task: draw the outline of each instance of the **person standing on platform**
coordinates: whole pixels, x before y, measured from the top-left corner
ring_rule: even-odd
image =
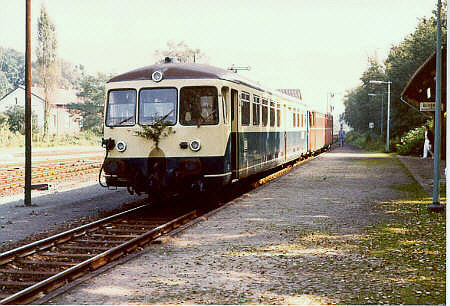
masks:
[[[342,125],[341,127],[338,135],[339,137],[339,145],[340,147],[344,147],[344,142],[345,134],[345,130],[344,132]]]
[[[425,126],[424,140],[423,155],[423,159],[427,158],[428,154],[429,152],[432,158],[433,156],[432,148],[433,142],[433,133],[429,130],[428,126]]]

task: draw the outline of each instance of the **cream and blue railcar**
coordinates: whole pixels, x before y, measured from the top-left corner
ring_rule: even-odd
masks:
[[[288,162],[308,153],[307,140],[307,108],[300,100],[263,88],[231,71],[200,64],[176,64],[170,63],[149,66],[116,76],[107,83],[107,100],[105,105],[104,140],[108,153],[103,166],[107,185],[128,187],[130,192],[143,192],[158,196],[217,188]],[[135,134],[145,125],[150,126],[163,118],[173,132],[159,138],[158,146],[152,141]]]

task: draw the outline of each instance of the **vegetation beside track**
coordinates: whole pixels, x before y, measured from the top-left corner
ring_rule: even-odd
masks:
[[[73,135],[48,136],[48,141],[43,141],[41,135],[37,134],[33,136],[32,146],[46,148],[44,147],[67,146],[79,145],[86,146],[100,146],[101,142],[101,137],[94,133],[90,131],[83,131]],[[4,148],[9,149],[20,148],[24,147],[25,140],[25,136],[17,132],[13,132],[8,129],[6,125],[0,125],[0,145]]]

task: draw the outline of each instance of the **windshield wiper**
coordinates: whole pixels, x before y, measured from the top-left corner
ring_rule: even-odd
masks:
[[[119,125],[121,125],[126,122],[133,118],[135,116],[133,115],[119,122]]]

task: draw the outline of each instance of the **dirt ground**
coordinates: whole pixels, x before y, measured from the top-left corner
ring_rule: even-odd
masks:
[[[402,190],[393,187],[413,182],[403,166],[394,158],[370,156],[349,146],[342,149],[338,148],[298,167],[286,175],[256,189],[236,200],[230,205],[161,245],[152,245],[144,254],[91,279],[48,302],[54,304],[250,304],[258,303],[315,304],[341,303],[347,296],[357,293],[365,285],[364,276],[353,273],[353,264],[378,266],[375,258],[360,257],[346,242],[358,239],[365,227],[389,217],[376,209],[376,203],[401,198]]]

